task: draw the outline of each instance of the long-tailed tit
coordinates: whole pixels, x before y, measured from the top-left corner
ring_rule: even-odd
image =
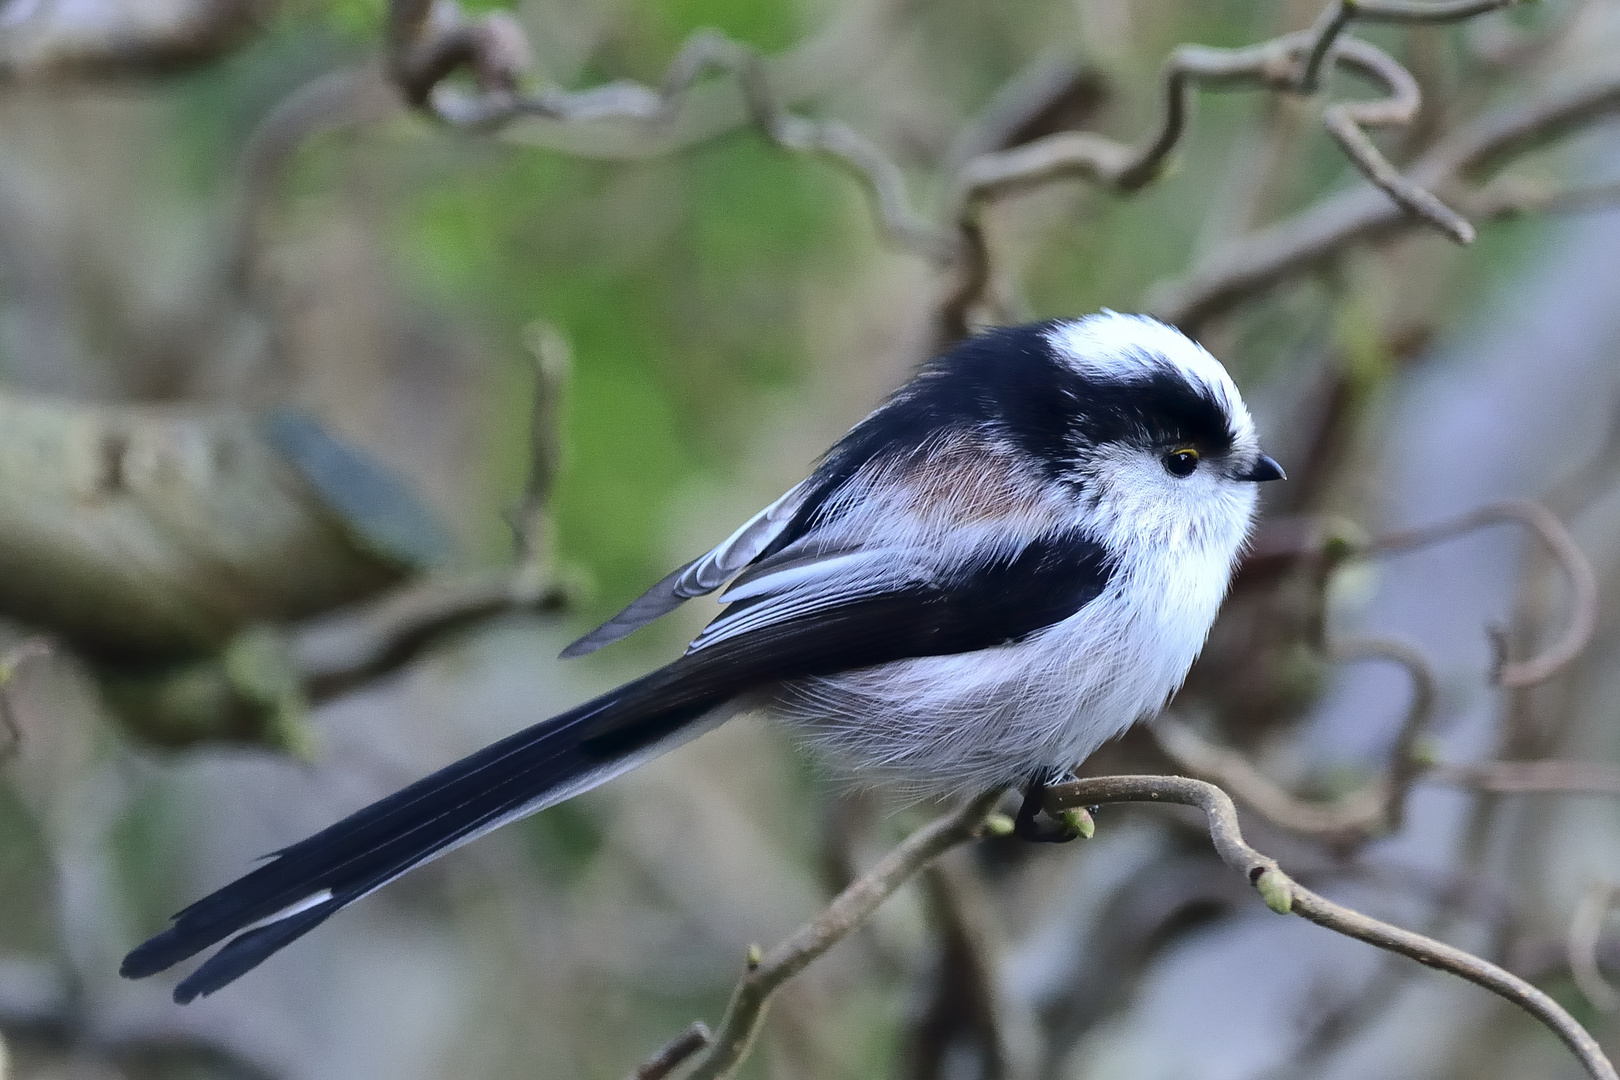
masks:
[[[1249,528],[1259,482],[1284,476],[1261,448],[1237,388],[1218,360],[1175,330],[1148,318],[1106,313],[989,332],[963,342],[930,363],[835,445],[809,476],[704,556],[671,574],[564,654],[580,655],[617,640],[693,598],[719,590],[725,609],[674,663],[481,750],[279,852],[266,864],[189,907],[123,962],[124,976],[147,977],[226,939],[230,941],[174,991],[179,1003],[219,989],[339,911],[409,870],[492,829],[584,792],[747,709],[769,711],[859,777],[945,793],[1027,783],[1036,791],[1132,724],[1156,713],[1180,684],[1207,637]],[[1040,836],[1029,799],[1019,828]]]

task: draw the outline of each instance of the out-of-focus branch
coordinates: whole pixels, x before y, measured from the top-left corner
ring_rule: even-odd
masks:
[[[9,0],[0,4],[0,85],[117,79],[169,74],[211,63],[236,48],[263,25],[278,5],[272,0]]]
[[[712,30],[696,33],[679,49],[658,89],[624,81],[576,92],[552,86],[529,92],[517,89],[530,52],[516,24],[496,14],[469,19],[452,0],[395,0],[389,11],[387,69],[409,103],[452,125],[491,128],[522,116],[564,121],[623,121],[653,129],[671,123],[701,76],[714,70],[736,77],[748,119],[782,149],[828,156],[868,187],[879,227],[890,240],[938,264],[950,274],[952,286],[940,305],[938,337],[948,340],[963,336],[990,283],[989,253],[979,218],[986,206],[1013,193],[1066,178],[1083,179],[1121,193],[1135,192],[1158,178],[1188,126],[1196,88],[1260,87],[1291,94],[1315,92],[1323,67],[1339,63],[1385,87],[1385,99],[1329,105],[1323,123],[1356,166],[1404,212],[1467,244],[1473,228],[1420,181],[1397,170],[1368,138],[1364,128],[1409,123],[1420,105],[1417,82],[1398,62],[1371,44],[1342,36],[1356,18],[1409,23],[1453,21],[1504,5],[1510,0],[1440,4],[1430,18],[1419,5],[1334,3],[1313,28],[1240,49],[1222,50],[1188,45],[1176,49],[1164,67],[1164,108],[1157,132],[1137,148],[1088,132],[1058,132],[1019,146],[991,150],[968,159],[948,182],[947,232],[913,210],[899,167],[854,130],[834,121],[813,121],[794,115],[779,103],[758,53]],[[461,68],[473,72],[476,92],[459,91],[446,80]]]
[[[1464,201],[1470,213],[1477,217],[1493,219],[1513,218],[1529,214],[1574,214],[1611,209],[1620,205],[1620,181],[1615,181],[1555,187],[1514,178],[1506,178],[1488,185]]]
[[[695,1021],[688,1029],[668,1042],[631,1073],[627,1080],[662,1080],[694,1055],[712,1043],[713,1035],[703,1021]]]
[[[17,723],[11,699],[11,683],[20,668],[29,661],[50,655],[51,647],[50,642],[42,638],[33,638],[25,641],[11,650],[0,662],[0,765],[4,764],[20,751],[23,741],[22,731]]]
[[[298,149],[320,132],[382,119],[400,110],[400,105],[379,64],[371,63],[327,72],[305,83],[276,104],[251,132],[245,144],[237,170],[236,204],[222,259],[225,282],[238,288],[246,285],[260,245],[260,235],[268,209]]]
[[[1165,714],[1149,726],[1163,751],[1182,768],[1216,783],[1280,830],[1319,838],[1330,843],[1354,843],[1401,828],[1408,793],[1425,768],[1414,750],[1432,718],[1437,691],[1435,676],[1421,652],[1401,642],[1370,638],[1344,643],[1330,650],[1338,661],[1380,659],[1397,663],[1411,675],[1412,699],[1391,750],[1383,777],[1328,804],[1300,800],[1268,778],[1245,755],[1209,742],[1183,723]]]
[[[1291,519],[1273,523],[1263,531],[1243,568],[1244,573],[1269,572],[1307,560],[1321,565],[1325,572],[1349,559],[1365,559],[1414,550],[1497,524],[1522,524],[1534,530],[1568,581],[1571,609],[1569,623],[1563,634],[1538,655],[1520,661],[1507,660],[1500,630],[1488,630],[1498,654],[1493,678],[1498,685],[1513,689],[1546,681],[1576,658],[1588,644],[1596,627],[1599,590],[1593,567],[1562,522],[1545,507],[1531,500],[1511,499],[1490,503],[1442,522],[1368,539],[1338,527],[1307,519]]]
[[[711,1048],[687,1075],[686,1080],[714,1080],[731,1076],[750,1050],[774,993],[867,919],[896,890],[937,856],[980,835],[989,826],[986,821],[1002,792],[988,792],[917,830],[866,873],[838,895],[820,915],[765,955],[751,948],[743,977],[739,980]],[[1010,827],[1010,823],[997,819],[993,825]]]
[[[1243,839],[1232,800],[1217,786],[1189,778],[1153,776],[1106,776],[1054,786],[1047,790],[1045,808],[1051,814],[1094,805],[1127,802],[1178,804],[1195,808],[1204,813],[1215,849],[1228,866],[1244,875],[1274,912],[1300,916],[1336,932],[1458,976],[1487,989],[1535,1017],[1563,1041],[1594,1080],[1620,1080],[1596,1040],[1555,1001],[1539,989],[1495,964],[1439,941],[1394,926],[1325,899],[1289,878],[1273,859],[1253,849]]]
[[[550,503],[562,457],[560,423],[562,400],[572,367],[572,350],[567,338],[555,324],[539,320],[528,327],[525,342],[534,361],[535,383],[528,435],[529,467],[521,501],[512,516],[519,564],[534,579],[549,577],[554,569],[555,529]]]
[[[1547,794],[1620,796],[1620,766],[1596,762],[1549,760],[1489,761],[1471,764],[1436,764],[1425,767],[1417,780],[1421,782],[1501,794]]]
[[[1418,754],[1419,742],[1431,716],[1436,694],[1436,678],[1422,654],[1401,642],[1367,639],[1328,646],[1328,654],[1341,661],[1376,658],[1397,662],[1411,674],[1413,700],[1392,748],[1384,777],[1327,805],[1298,799],[1265,776],[1245,755],[1210,743],[1173,717],[1162,717],[1150,727],[1164,752],[1184,770],[1216,782],[1279,829],[1348,844],[1400,828],[1410,788],[1421,779],[1488,790],[1605,791],[1604,783],[1611,779],[1599,765],[1572,773],[1568,763],[1488,763],[1478,766],[1437,766]],[[1492,631],[1498,654],[1496,682],[1512,688],[1546,680],[1581,653],[1595,629],[1598,588],[1592,568],[1564,526],[1546,508],[1526,500],[1504,500],[1430,526],[1393,533],[1367,541],[1323,533],[1323,529],[1276,529],[1260,556],[1267,560],[1318,559],[1327,568],[1344,558],[1367,557],[1424,547],[1492,524],[1517,523],[1534,528],[1569,580],[1573,599],[1570,626],[1558,642],[1533,659],[1506,662],[1500,633]]]
[[[1384,554],[1424,547],[1491,525],[1506,523],[1522,524],[1534,530],[1565,575],[1571,594],[1570,624],[1561,638],[1536,657],[1519,661],[1507,660],[1499,631],[1491,632],[1499,654],[1494,678],[1499,685],[1514,689],[1545,681],[1578,656],[1590,640],[1596,625],[1599,588],[1592,566],[1562,523],[1548,509],[1530,500],[1505,500],[1480,507],[1451,520],[1424,527],[1385,535],[1366,545],[1361,554]]]
[[[1189,124],[1196,88],[1224,89],[1257,87],[1290,94],[1314,92],[1317,76],[1310,68],[1329,58],[1386,86],[1389,96],[1382,100],[1332,104],[1324,112],[1323,123],[1353,163],[1403,210],[1465,244],[1473,239],[1472,227],[1421,184],[1401,174],[1367,137],[1362,127],[1407,124],[1417,112],[1421,97],[1416,81],[1398,62],[1367,42],[1338,38],[1348,20],[1324,19],[1314,28],[1241,49],[1218,49],[1188,45],[1177,48],[1166,62],[1163,78],[1164,105],[1158,131],[1138,149],[1089,132],[1062,132],[1011,149],[978,156],[964,164],[955,180],[949,211],[961,237],[956,287],[942,305],[942,337],[965,334],[967,317],[988,283],[987,251],[979,219],[984,206],[1000,198],[1063,178],[1082,179],[1121,193],[1136,192],[1159,177]]]
[[[0,394],[0,545],[8,570],[0,579],[0,611],[94,658],[114,655],[127,665],[172,661],[212,653],[231,634],[256,623],[302,618],[372,594],[432,561],[441,549],[437,524],[396,480],[299,413],[252,415],[226,409],[94,405]]]
[[[1294,216],[1263,229],[1213,254],[1187,275],[1155,286],[1149,293],[1147,307],[1159,317],[1189,330],[1296,275],[1332,260],[1348,248],[1411,228],[1414,222],[1377,192],[1361,189],[1325,199]],[[1583,84],[1485,115],[1453,132],[1406,170],[1406,176],[1425,190],[1447,192],[1459,191],[1516,157],[1569,132],[1620,113],[1620,75],[1608,74]]]
[[[946,860],[937,860],[924,869],[920,881],[927,895],[938,942],[937,959],[927,981],[932,985],[928,1001],[914,1021],[905,1045],[906,1075],[919,1078],[947,1077],[964,1057],[981,1060],[980,1074],[1007,1080],[1029,1080],[1039,1073],[1034,1059],[1039,1040],[1030,1014],[1007,996],[999,976],[995,910],[972,868]]]
[[[289,635],[291,665],[312,703],[330,699],[405,666],[442,636],[508,613],[524,611],[546,614],[563,610],[571,597],[566,587],[535,579],[521,566],[483,573],[420,579],[364,605],[295,628]]]
[[[1620,992],[1603,975],[1599,968],[1596,953],[1604,924],[1620,896],[1620,890],[1613,882],[1593,881],[1584,891],[1570,924],[1567,940],[1567,954],[1571,972],[1576,984],[1597,1011],[1609,1013],[1620,1010]]]

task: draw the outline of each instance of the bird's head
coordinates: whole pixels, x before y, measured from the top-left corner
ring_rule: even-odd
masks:
[[[1283,469],[1261,449],[1250,414],[1226,369],[1204,348],[1175,329],[1149,318],[1108,312],[1043,325],[1055,397],[1062,402],[1059,436],[1049,448],[1055,476],[1068,484],[1078,507],[1098,534],[1125,544],[1151,538],[1175,546],[1204,541],[1235,544],[1246,533],[1260,482],[1283,478]]]

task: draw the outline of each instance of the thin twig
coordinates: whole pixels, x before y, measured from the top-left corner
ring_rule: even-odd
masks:
[[[702,1021],[694,1021],[690,1027],[663,1046],[630,1074],[628,1080],[663,1080],[688,1059],[712,1043],[714,1035]]]
[[[1569,927],[1566,950],[1572,976],[1577,986],[1596,1010],[1606,1013],[1620,1011],[1620,991],[1605,979],[1597,963],[1596,952],[1604,924],[1620,896],[1620,888],[1611,882],[1594,881],[1584,890]]]
[[[1373,143],[1363,128],[1410,124],[1421,106],[1421,93],[1416,80],[1407,69],[1383,51],[1363,41],[1348,38],[1340,41],[1332,53],[1338,60],[1383,84],[1390,91],[1386,99],[1335,103],[1325,109],[1321,121],[1348,158],[1366,178],[1407,211],[1434,226],[1460,244],[1471,244],[1476,236],[1473,226],[1426,188],[1405,176],[1388,161]]]
[[[329,699],[403,667],[447,633],[514,612],[554,613],[563,610],[573,597],[564,583],[537,580],[521,567],[455,577],[430,577],[413,582],[370,602],[293,628],[288,639],[294,667],[311,703]]]
[[[696,83],[712,71],[736,77],[749,121],[783,150],[824,155],[844,168],[868,189],[878,227],[889,240],[934,262],[949,262],[955,255],[955,241],[912,209],[903,176],[894,161],[849,126],[835,121],[812,121],[795,115],[781,104],[770,84],[762,56],[752,48],[714,31],[695,32],[674,56],[658,89],[623,81],[574,93],[553,86],[531,94],[485,92],[471,98],[448,92],[423,98],[437,118],[455,126],[490,128],[521,115],[568,121],[625,121],[653,128],[671,123],[679,113]]]
[[[710,1050],[687,1075],[686,1080],[713,1080],[730,1076],[747,1054],[759,1030],[771,998],[777,990],[863,922],[906,881],[940,854],[980,835],[1001,791],[989,792],[917,830],[864,875],[839,894],[820,915],[762,957],[753,949]]]
[[[1171,803],[1193,807],[1204,813],[1215,849],[1227,865],[1243,874],[1275,912],[1296,914],[1331,930],[1456,975],[1492,991],[1536,1018],[1561,1039],[1594,1080],[1620,1080],[1598,1043],[1564,1009],[1538,988],[1488,961],[1434,939],[1407,931],[1327,900],[1289,878],[1273,859],[1253,849],[1243,840],[1233,800],[1213,784],[1181,777],[1151,776],[1109,776],[1071,782],[1047,789],[1045,809],[1050,813],[1101,804],[1127,802]]]
[[[1154,286],[1145,306],[1160,318],[1190,330],[1244,301],[1331,259],[1347,249],[1411,227],[1413,221],[1377,191],[1360,188],[1321,200],[1294,216],[1260,230],[1219,250],[1184,276]],[[1511,158],[1620,111],[1620,74],[1606,73],[1594,80],[1477,118],[1436,145],[1405,171],[1412,181],[1428,191],[1449,190],[1487,174]]]

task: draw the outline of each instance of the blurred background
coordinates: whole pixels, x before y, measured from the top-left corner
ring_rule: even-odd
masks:
[[[524,117],[479,127],[408,107],[376,59],[389,30],[382,0],[0,0],[0,754],[0,1073],[10,1077],[512,1078],[623,1076],[695,1018],[717,1022],[750,944],[780,941],[934,808],[840,787],[769,724],[743,719],[599,790],[479,841],[372,896],[221,993],[181,1009],[164,980],[119,981],[118,959],[176,910],[273,851],[475,748],[671,658],[714,610],[695,604],[604,653],[564,665],[558,649],[776,497],[941,341],[950,269],[884,238],[861,185],[827,158],[786,152],[749,125],[731,75],[704,78],[666,125]],[[1368,790],[1390,767],[1418,774],[1402,818],[1316,832],[1242,806],[1249,839],[1318,891],[1485,955],[1536,982],[1619,1051],[1620,919],[1607,918],[1620,852],[1620,211],[1620,2],[1546,0],[1450,25],[1356,26],[1416,76],[1424,108],[1377,140],[1397,166],[1441,160],[1541,108],[1549,118],[1434,181],[1480,229],[1467,249],[1386,207],[1317,122],[1324,104],[1381,90],[1336,74],[1321,96],[1207,90],[1168,171],[1133,195],[1070,180],[1032,185],[984,211],[990,273],[974,322],[1151,309],[1196,333],[1234,372],[1291,482],[1269,487],[1255,554],[1175,712],[1175,733],[1238,750],[1271,781],[1310,801]],[[1091,841],[1062,846],[989,841],[949,856],[781,994],[744,1076],[1084,1079],[1577,1077],[1580,1069],[1546,1030],[1477,988],[1270,912],[1214,856],[1196,818],[1110,806]],[[1313,3],[1144,0],[525,0],[489,25],[527,38],[527,83],[575,89],[632,81],[656,88],[689,34],[710,27],[759,51],[783,104],[850,125],[897,167],[920,214],[938,217],[966,160],[1076,129],[1136,142],[1158,122],[1162,61],[1181,42],[1240,47],[1312,25]],[[1527,658],[1566,638],[1576,604],[1569,575],[1524,528],[1489,528],[1380,558],[1343,558],[1370,536],[1441,521],[1509,497],[1537,498],[1566,525],[1595,570],[1596,625],[1580,656],[1534,688],[1494,687],[1491,626],[1506,656]],[[1187,744],[1140,731],[1100,753],[1089,772],[1188,772]],[[1321,238],[1267,277],[1236,273],[1306,235]],[[1415,682],[1433,689],[1432,709],[1408,724]]]

